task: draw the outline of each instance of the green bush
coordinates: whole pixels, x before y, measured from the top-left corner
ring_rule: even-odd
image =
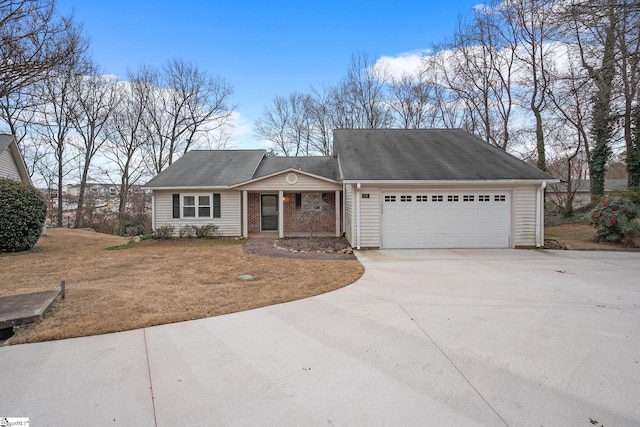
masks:
[[[199,227],[195,226],[196,238],[209,238],[216,237],[220,236],[219,230],[219,226],[212,224],[207,224]]]
[[[41,193],[30,185],[19,183],[10,179],[0,178],[0,252],[13,252],[26,250],[32,248],[36,243],[42,231],[46,217],[47,205]]]
[[[626,199],[620,198],[615,198],[607,199],[603,198],[600,202],[591,212],[590,222],[596,229],[596,241],[623,242],[628,241],[640,232],[640,225],[636,222],[637,214],[637,209],[633,203]]]
[[[173,238],[174,228],[172,225],[163,225],[165,226],[157,227],[156,229],[153,233],[153,235],[154,239],[158,239],[162,240],[169,239]]]

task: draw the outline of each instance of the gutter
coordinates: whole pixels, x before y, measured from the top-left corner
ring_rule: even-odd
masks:
[[[535,227],[536,233],[536,247],[542,247],[544,244],[544,222],[543,218],[544,214],[544,192],[548,182],[542,182],[537,192],[536,203],[536,223]]]

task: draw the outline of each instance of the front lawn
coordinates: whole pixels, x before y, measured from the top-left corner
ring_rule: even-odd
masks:
[[[329,261],[265,258],[244,254],[241,240],[196,240],[144,241],[128,245],[125,238],[80,230],[50,229],[47,237],[41,238],[32,251],[0,255],[0,296],[59,288],[61,280],[66,280],[66,299],[58,300],[42,322],[22,330],[12,339],[12,343],[34,342],[101,334],[214,316],[295,300],[331,291],[352,283],[365,271],[357,260]]]

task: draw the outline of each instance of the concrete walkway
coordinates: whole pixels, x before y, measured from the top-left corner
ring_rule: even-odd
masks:
[[[363,425],[504,426],[640,426],[640,253],[501,250],[435,250],[431,251],[370,251],[357,254],[367,271],[358,283],[334,292],[291,303],[207,319],[102,336],[0,348],[0,416],[29,417],[33,425],[98,426],[246,425],[337,426]]]

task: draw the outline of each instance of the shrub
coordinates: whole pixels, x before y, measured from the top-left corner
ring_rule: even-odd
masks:
[[[196,227],[195,227],[191,225],[185,225],[180,229],[179,234],[180,238],[192,238],[196,236]]]
[[[36,243],[42,231],[46,217],[47,205],[41,193],[30,185],[19,183],[10,179],[0,178],[0,252],[13,252],[26,250],[32,248]]]
[[[638,213],[636,207],[628,199],[616,198],[607,199],[603,198],[600,202],[591,212],[590,222],[596,229],[596,241],[623,242],[630,241],[640,230],[640,226],[635,219]]]
[[[219,226],[212,224],[207,224],[200,227],[195,227],[196,238],[210,238],[219,236],[221,234],[217,231],[219,230]]]
[[[161,239],[159,240],[171,239],[173,236],[174,231],[174,227],[171,225],[163,225],[165,226],[157,227],[153,234],[154,239]]]

